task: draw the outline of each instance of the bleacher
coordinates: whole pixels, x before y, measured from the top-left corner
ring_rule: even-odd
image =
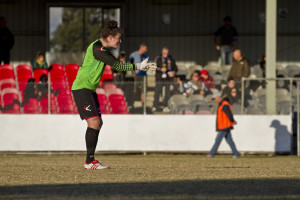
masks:
[[[71,91],[72,84],[76,77],[79,66],[75,64],[68,64],[64,66],[59,64],[52,64],[50,72],[45,69],[39,69],[32,71],[31,66],[27,65],[19,65],[15,68],[11,65],[0,65],[0,104],[1,108],[0,113],[7,114],[49,114],[47,113],[56,114],[74,114],[78,113],[77,105],[76,107]],[[129,114],[126,99],[124,96],[124,92],[113,83],[112,82],[108,83],[107,81],[112,81],[113,76],[111,67],[107,66],[105,69],[104,74],[100,82],[99,88],[96,90],[101,107],[101,112],[104,114]],[[48,79],[48,83],[50,94],[50,98],[48,93],[40,98],[30,98],[23,106],[24,96],[24,91],[27,85],[27,81],[32,78],[34,78],[37,85],[39,83],[41,75],[46,75]]]

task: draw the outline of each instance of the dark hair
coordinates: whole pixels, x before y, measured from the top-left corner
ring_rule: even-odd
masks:
[[[230,16],[225,16],[223,20],[226,21],[232,22],[230,21],[232,21]]]
[[[47,82],[48,78],[47,75],[43,74],[40,76],[40,81],[43,82]]]
[[[121,29],[118,27],[118,23],[116,21],[112,20],[113,21],[110,21],[105,25],[100,34],[100,37],[104,39],[105,39],[110,35],[115,36],[119,33],[121,33]]]
[[[41,56],[45,56],[44,55],[42,52],[38,51],[36,55],[37,58]]]

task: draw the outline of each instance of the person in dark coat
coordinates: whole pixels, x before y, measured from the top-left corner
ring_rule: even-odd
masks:
[[[4,17],[0,17],[0,65],[3,61],[4,64],[9,64],[10,62],[10,51],[12,48],[14,44],[14,37],[10,30],[6,27],[6,21]]]

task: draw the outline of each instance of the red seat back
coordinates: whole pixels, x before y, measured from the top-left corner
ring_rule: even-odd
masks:
[[[44,73],[47,77],[48,79],[48,70],[44,69],[37,69],[33,71],[34,74],[35,82],[39,82],[40,80],[40,78]]]

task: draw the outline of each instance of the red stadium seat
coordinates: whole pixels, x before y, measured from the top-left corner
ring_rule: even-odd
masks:
[[[4,80],[0,80],[0,90],[2,90],[6,88],[16,88],[16,84],[14,79],[2,79]]]
[[[113,79],[113,75],[111,66],[107,65],[106,66],[104,70],[103,74],[100,81],[103,82],[108,81],[112,81]]]
[[[40,81],[40,77],[44,74],[48,77],[48,70],[44,69],[37,69],[33,71],[34,74],[35,82],[39,82]]]
[[[74,101],[71,94],[61,93],[57,96],[57,102],[59,109],[59,113],[64,114],[74,114],[75,112]]]
[[[54,91],[59,90],[57,89],[64,90],[68,90],[68,87],[65,81],[64,80],[60,82],[51,82],[51,85]]]
[[[106,93],[104,89],[102,88],[97,88],[96,91],[97,94],[101,94],[106,95]]]
[[[15,79],[14,70],[12,66],[10,65],[4,65],[6,66],[2,66],[0,69],[0,80],[7,79]]]
[[[65,67],[66,74],[67,76],[67,80],[69,83],[73,83],[76,77],[77,73],[79,69],[79,66],[76,64],[67,64]]]
[[[109,111],[109,106],[107,98],[105,94],[100,94],[102,93],[96,95],[98,95],[98,100],[100,105],[100,109],[102,114],[107,114],[111,113]]]
[[[46,98],[44,98],[40,100],[41,113],[46,114],[48,113],[48,101],[49,101],[48,97]],[[52,114],[57,114],[57,108],[56,104],[55,97],[52,93],[50,99],[50,110]]]
[[[120,105],[122,106],[112,106],[111,109],[111,113],[114,114],[129,114],[128,109],[129,108],[125,105]]]
[[[34,98],[31,98],[28,103],[23,106],[23,109],[24,113],[31,114],[38,114],[40,113],[39,110],[38,100]]]
[[[8,64],[2,64],[4,65],[0,65],[0,68],[5,67],[5,68],[9,68],[13,70],[14,68],[12,65]]]
[[[113,89],[118,87],[113,83],[105,83],[104,86],[104,90]]]
[[[5,111],[5,113],[9,113],[20,114],[20,110],[19,99],[18,90],[15,88],[5,88],[2,92],[3,104],[3,108]]]
[[[18,66],[17,66],[16,70],[18,82],[19,87],[19,91],[23,91],[26,87],[27,83],[28,80],[33,77],[32,75],[32,71],[30,66],[28,65],[20,65]]]
[[[118,88],[113,88],[111,89],[107,89],[106,91],[106,95],[109,96],[113,94],[124,95],[124,91],[123,93],[122,89]]]

